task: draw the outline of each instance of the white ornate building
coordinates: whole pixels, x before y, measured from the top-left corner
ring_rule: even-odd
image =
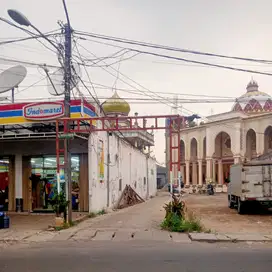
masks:
[[[207,121],[200,125],[193,127],[183,128],[181,134],[181,176],[187,188],[192,185],[197,185],[195,187],[200,187],[204,184],[210,181],[214,182],[221,187],[229,176],[230,166],[243,160],[250,160],[268,152],[272,150],[272,97],[264,92],[259,91],[257,81],[251,80],[246,88],[247,92],[237,99],[231,111],[206,117]],[[169,140],[166,135],[166,162],[169,162]],[[173,170],[174,182],[177,182],[177,167]],[[177,156],[177,152],[174,152],[174,156]]]

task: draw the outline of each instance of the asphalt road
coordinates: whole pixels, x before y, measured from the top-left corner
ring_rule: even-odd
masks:
[[[13,247],[0,251],[0,272],[19,272],[49,272],[53,271],[62,272],[67,272],[71,271],[76,272],[86,271],[105,272],[109,271],[128,272],[141,272],[150,271],[163,272],[167,271],[192,272],[239,272],[271,271],[272,263],[272,246],[263,245],[221,244],[201,244],[197,243],[187,244],[179,244],[155,242],[150,243],[144,242],[139,243],[99,242],[66,242],[64,243],[49,243],[33,246]]]

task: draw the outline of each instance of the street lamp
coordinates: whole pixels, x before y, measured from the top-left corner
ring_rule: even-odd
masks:
[[[27,26],[32,26],[30,22],[23,14],[16,10],[10,9],[8,11],[9,16],[16,22],[21,25],[25,26],[29,27]]]
[[[8,12],[9,16],[17,23],[23,26],[31,27],[35,30],[46,40],[54,47],[55,47],[64,61],[63,68],[64,68],[64,72],[65,90],[64,94],[65,116],[69,118],[70,116],[70,97],[71,91],[70,93],[71,87],[71,53],[72,55],[71,48],[71,34],[72,30],[71,30],[69,18],[65,2],[65,0],[63,0],[65,10],[67,17],[68,24],[64,25],[65,39],[65,54],[64,57],[60,49],[48,38],[38,29],[33,25],[31,23],[22,13],[18,11],[13,9],[9,9]],[[72,223],[72,204],[71,193],[72,189],[71,176],[71,161],[70,144],[69,139],[65,139],[65,148],[64,146],[65,152],[65,178],[67,186],[66,187],[66,196],[69,200],[68,213],[68,219],[69,223]],[[58,179],[60,174],[58,173]]]
[[[12,9],[10,9],[7,11],[12,20],[13,20],[20,25],[28,27],[30,26],[31,27],[35,30],[45,39],[54,47],[56,48],[59,53],[62,58],[63,58],[63,55],[59,48],[49,39],[48,39],[46,35],[45,35],[37,28],[33,25],[31,23],[26,16],[25,16],[20,12],[16,10]]]

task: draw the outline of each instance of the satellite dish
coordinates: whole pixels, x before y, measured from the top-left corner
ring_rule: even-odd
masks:
[[[3,93],[11,90],[16,87],[23,81],[27,74],[27,70],[24,66],[20,65],[18,65],[13,67],[12,67],[4,71],[0,74],[0,93]]]
[[[64,70],[65,69],[61,68],[56,71],[50,74],[48,71],[47,75],[48,75],[47,79],[48,87],[48,91],[51,95],[58,96],[64,94],[65,90],[64,74]],[[71,90],[76,87],[79,82],[81,75],[81,70],[78,64],[72,63],[71,68],[71,72],[72,76],[71,85],[70,90]]]

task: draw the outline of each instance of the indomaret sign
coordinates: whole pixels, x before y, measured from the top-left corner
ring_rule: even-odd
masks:
[[[64,114],[64,104],[61,102],[41,102],[37,103],[34,103],[24,106],[23,110],[23,114],[25,118],[25,119],[32,120],[49,120],[56,119],[63,116]]]

